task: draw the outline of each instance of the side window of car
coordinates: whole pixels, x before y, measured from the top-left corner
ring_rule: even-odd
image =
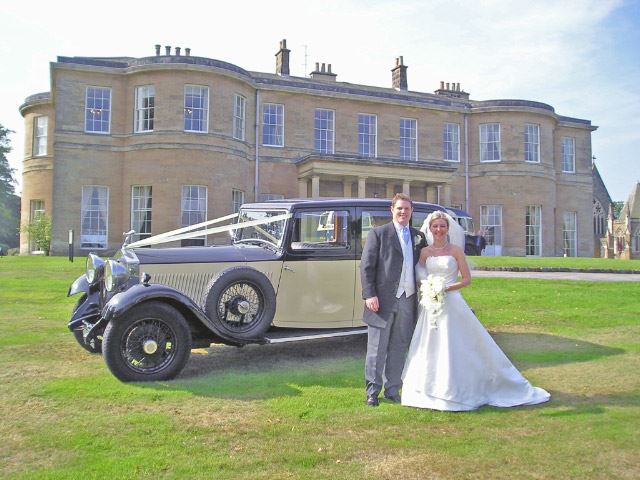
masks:
[[[304,211],[296,213],[294,217],[294,221],[291,244],[291,250],[298,251],[304,250],[335,249],[346,250],[350,248],[351,241],[350,236],[350,216],[348,211],[334,210],[319,211]]]
[[[420,229],[422,226],[425,220],[428,215],[428,212],[414,210],[412,215],[411,222],[411,226],[415,228]]]
[[[383,225],[392,221],[392,216],[390,210],[363,210],[361,218],[361,245],[364,246],[368,233],[375,227]]]

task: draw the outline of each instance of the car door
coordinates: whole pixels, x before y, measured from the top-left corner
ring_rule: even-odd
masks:
[[[276,313],[274,325],[284,327],[333,328],[352,326],[354,313],[354,288],[356,277],[355,247],[353,243],[353,209],[336,207],[332,209],[311,209],[297,210],[294,214],[289,242],[284,257],[283,268],[278,288]]]
[[[362,298],[362,286],[360,274],[360,259],[363,247],[364,247],[368,233],[374,228],[383,225],[392,221],[392,215],[390,209],[377,206],[375,207],[363,207],[356,210],[358,220],[355,231],[357,251],[356,270],[356,282],[354,296],[355,313],[354,314],[354,326],[361,326],[365,324],[362,321],[364,305],[364,301]]]

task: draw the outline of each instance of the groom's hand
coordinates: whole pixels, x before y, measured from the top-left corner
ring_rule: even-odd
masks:
[[[376,296],[369,298],[365,299],[365,304],[368,309],[376,313],[379,309],[379,301],[377,296]]]

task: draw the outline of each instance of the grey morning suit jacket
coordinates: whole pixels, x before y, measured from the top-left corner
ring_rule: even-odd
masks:
[[[393,222],[375,228],[369,232],[362,254],[360,268],[361,272],[362,294],[363,299],[378,296],[380,308],[377,312],[371,312],[365,305],[363,319],[365,324],[377,327],[384,328],[393,311],[397,300],[396,296],[402,271],[403,261],[402,248]],[[427,245],[424,235],[417,229],[410,227],[413,250],[413,265],[418,262],[420,249]],[[417,294],[410,297],[416,302]]]

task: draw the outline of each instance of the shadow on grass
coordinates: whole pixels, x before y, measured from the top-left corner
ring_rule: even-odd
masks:
[[[609,347],[576,339],[541,333],[506,333],[501,332],[491,335],[511,360],[517,363],[520,368],[530,368],[552,366],[563,364],[596,360],[601,358],[625,353],[625,349]]]
[[[334,388],[364,388],[363,367],[366,350],[366,334],[360,336],[266,345],[251,345],[241,348],[218,346],[211,347],[206,355],[193,354],[187,366],[178,379],[171,382],[138,384],[147,388],[186,390],[196,395],[250,400],[299,395],[303,388],[313,387]],[[519,368],[543,367],[569,363],[589,361],[604,357],[624,353],[623,349],[612,348],[579,340],[546,334],[522,333],[498,333],[493,337]]]

